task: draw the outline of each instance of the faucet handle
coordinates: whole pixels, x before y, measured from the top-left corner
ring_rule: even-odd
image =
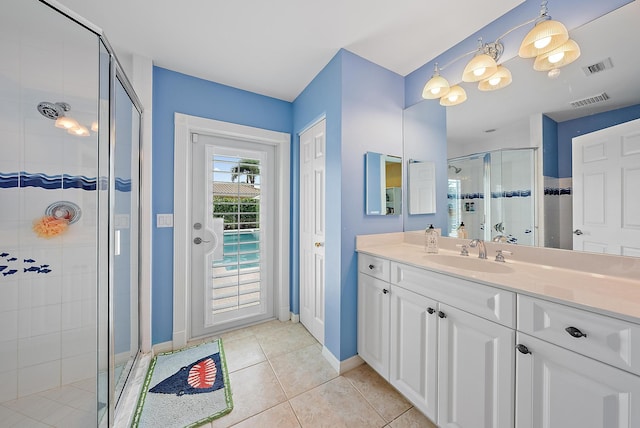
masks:
[[[505,258],[504,255],[505,253],[510,255],[513,254],[511,251],[499,249],[500,250],[496,250],[497,253],[495,259],[496,262],[505,262]]]
[[[468,248],[467,245],[463,244],[456,244],[456,247],[460,247],[461,249],[460,255],[465,256],[469,256]]]

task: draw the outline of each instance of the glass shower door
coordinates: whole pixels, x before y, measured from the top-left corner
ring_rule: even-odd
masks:
[[[139,340],[138,312],[139,308],[138,282],[139,242],[138,236],[139,218],[139,154],[141,113],[136,107],[118,74],[115,83],[114,103],[115,133],[112,142],[112,162],[113,180],[111,184],[112,196],[112,236],[112,281],[111,286],[113,346],[114,388],[114,401],[117,406],[124,387],[140,349]]]

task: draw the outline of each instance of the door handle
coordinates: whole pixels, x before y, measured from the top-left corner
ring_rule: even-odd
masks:
[[[583,232],[579,229],[577,229],[573,231],[573,234],[578,235],[583,235]]]
[[[193,242],[198,245],[202,243],[208,243],[211,241],[206,241],[199,237],[195,237],[197,238],[194,238]]]
[[[320,247],[324,245],[324,243],[322,242],[316,242],[314,243],[315,247]]]

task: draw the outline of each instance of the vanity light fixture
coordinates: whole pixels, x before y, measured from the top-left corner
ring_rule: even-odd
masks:
[[[478,49],[468,52],[458,57],[441,67],[436,63],[434,73],[423,89],[422,97],[426,99],[441,99],[440,105],[451,106],[464,102],[467,98],[462,88],[458,85],[450,87],[448,81],[439,73],[452,64],[467,56],[474,55],[465,67],[461,78],[462,82],[478,82],[478,89],[482,91],[489,91],[504,88],[512,82],[511,72],[505,67],[497,64],[504,50],[502,39],[515,30],[535,22],[534,28],[530,30],[523,40],[518,53],[520,57],[527,58],[536,57],[533,68],[538,71],[554,71],[548,76],[557,76],[559,68],[574,62],[580,55],[580,49],[577,43],[569,38],[568,30],[561,22],[552,20],[547,9],[548,0],[542,0],[540,13],[537,17],[520,24],[510,29],[491,43],[483,43],[481,37],[478,41]],[[461,94],[457,89],[454,94],[450,94],[454,87],[460,88]]]
[[[559,68],[575,61],[581,54],[578,44],[574,40],[570,39],[560,46],[548,52],[537,56],[534,63],[534,69],[538,71],[547,71]]]
[[[541,6],[540,16],[534,20],[535,24],[534,28],[530,30],[523,40],[519,49],[519,56],[523,58],[532,58],[553,50],[569,40],[568,30],[561,22],[552,20],[548,13],[547,5],[547,1],[542,1]]]
[[[510,71],[503,65],[499,65],[496,72],[488,78],[480,81],[478,84],[478,89],[482,91],[490,91],[500,89],[508,85],[512,82],[512,75]]]
[[[449,92],[450,88],[448,81],[439,74],[438,62],[436,63],[434,69],[434,73],[431,78],[426,84],[423,90],[422,97],[425,99],[434,99],[441,98]]]
[[[448,93],[444,96],[440,98],[440,105],[445,106],[454,106],[462,103],[467,100],[466,92],[460,85],[456,85],[451,87]]]

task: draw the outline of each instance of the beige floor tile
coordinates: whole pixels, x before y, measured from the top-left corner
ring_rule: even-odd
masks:
[[[338,376],[338,374],[325,358],[322,355],[322,348],[320,344],[317,343],[298,350],[273,357],[270,361],[273,368],[288,398],[291,398],[322,384]]]
[[[227,368],[230,373],[267,360],[259,343],[255,336],[249,336],[233,340],[223,341],[223,347],[227,363]]]
[[[229,375],[234,407],[231,413],[219,419],[213,421],[211,427],[227,427],[264,411],[274,406],[286,401],[286,397],[276,378],[276,377],[268,362],[263,362],[244,369],[233,372]]]
[[[225,333],[222,333],[220,336],[225,344],[228,341],[249,337],[254,336],[254,334],[252,330],[248,328],[241,328],[241,329],[229,331]]]
[[[279,355],[294,351],[313,344],[317,343],[314,337],[299,323],[290,323],[284,328],[278,328],[268,332],[255,333],[259,342],[267,358],[272,358]]]
[[[291,405],[302,427],[321,427],[370,428],[383,427],[386,423],[367,402],[346,378],[339,377],[290,400]]]
[[[268,334],[279,329],[291,326],[291,325],[295,324],[289,321],[283,322],[276,319],[255,325],[247,328],[248,331],[257,336],[260,337],[261,335]]]
[[[233,428],[255,428],[259,427],[288,428],[299,428],[300,425],[289,403],[287,402],[281,404],[243,421],[233,426]]]
[[[419,411],[415,408],[411,408],[411,409],[403,414],[395,420],[390,423],[388,427],[395,428],[436,428],[438,427],[434,424]]]
[[[412,405],[394,388],[367,364],[363,364],[352,370],[344,374],[344,375],[387,422],[392,421],[412,407]]]

